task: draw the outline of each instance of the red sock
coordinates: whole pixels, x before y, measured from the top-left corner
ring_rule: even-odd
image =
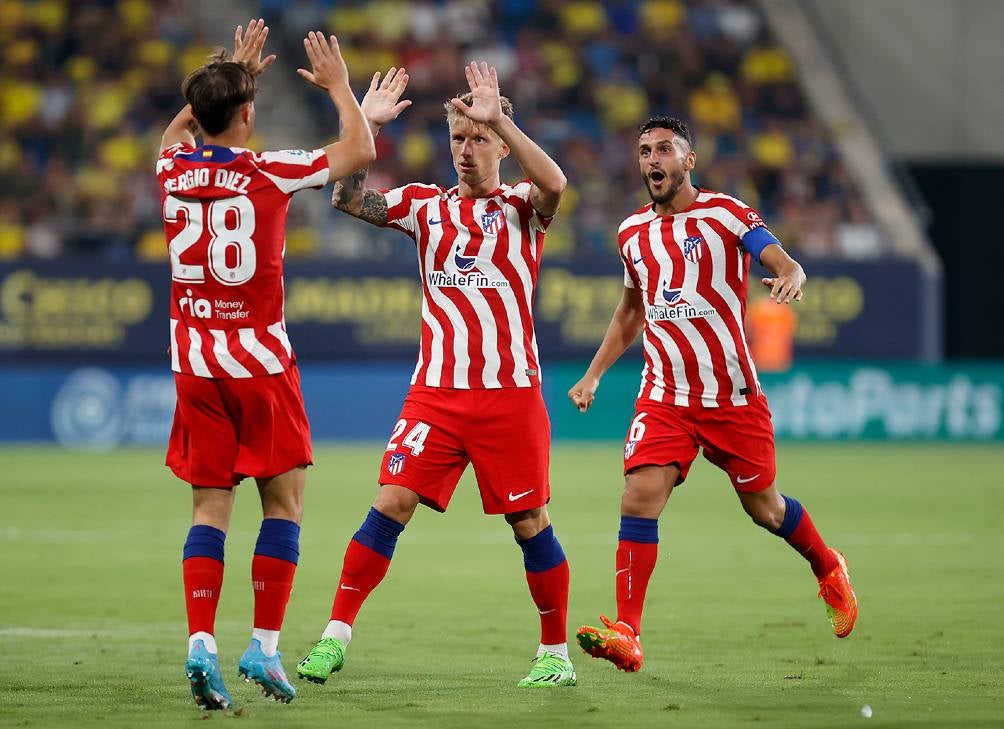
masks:
[[[224,565],[221,561],[208,557],[195,556],[183,560],[183,578],[189,635],[198,632],[214,633],[215,618],[223,579]]]
[[[541,627],[541,644],[553,645],[567,642],[567,610],[570,576],[569,566],[567,560],[552,568],[541,572],[526,571],[526,577],[531,595],[540,615]]]
[[[821,578],[837,567],[837,560],[820,535],[807,511],[803,509],[802,516],[796,528],[785,540],[808,561],[815,576]]]
[[[332,606],[331,620],[337,620],[352,625],[363,603],[370,593],[382,581],[388,570],[391,560],[387,557],[353,539],[349,543],[345,555],[340,579]]]
[[[251,571],[254,596],[254,628],[277,631],[281,629],[286,608],[292,588],[296,564],[285,560],[256,553],[253,557]]]
[[[615,588],[618,613],[618,621],[623,621],[632,627],[639,636],[641,631],[641,620],[647,587],[657,561],[658,543],[644,543],[620,540],[616,554]]]

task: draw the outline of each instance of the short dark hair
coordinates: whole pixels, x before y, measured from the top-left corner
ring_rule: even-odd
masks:
[[[689,146],[693,147],[691,134],[688,125],[680,119],[663,115],[659,115],[650,118],[639,126],[639,137],[655,128],[662,128],[670,130],[676,135],[686,140]]]
[[[243,64],[229,60],[227,52],[221,49],[212,55],[207,63],[189,74],[184,80],[181,87],[183,95],[192,108],[193,114],[204,133],[213,136],[220,134],[227,129],[240,106],[254,100],[257,90],[256,79]]]

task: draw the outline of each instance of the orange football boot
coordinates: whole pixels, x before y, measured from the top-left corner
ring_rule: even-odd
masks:
[[[853,629],[858,616],[858,602],[850,581],[847,563],[842,553],[834,549],[829,549],[838,560],[838,565],[826,575],[818,580],[820,588],[819,595],[825,602],[828,615],[835,635],[841,638],[847,637]]]
[[[583,651],[594,658],[602,658],[611,662],[620,670],[627,672],[636,672],[642,667],[643,655],[639,639],[630,626],[622,622],[614,623],[602,614],[600,618],[605,628],[582,626],[577,630],[577,639]]]

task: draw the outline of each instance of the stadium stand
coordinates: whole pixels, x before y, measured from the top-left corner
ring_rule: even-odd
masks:
[[[243,18],[260,13],[270,24],[281,64],[269,73],[290,75],[302,56],[301,36],[308,28],[325,28],[338,35],[360,93],[374,71],[405,64],[412,78],[408,94],[415,105],[381,134],[370,184],[390,186],[417,179],[447,185],[453,178],[441,104],[463,86],[462,63],[476,57],[497,66],[504,91],[513,99],[521,125],[559,159],[570,181],[562,213],[549,233],[546,255],[565,260],[612,257],[617,223],[644,200],[633,151],[637,123],[651,114],[670,112],[690,121],[701,161],[697,183],[735,195],[755,206],[787,245],[807,256],[871,257],[883,252],[885,243],[821,123],[806,102],[791,57],[774,42],[756,6],[744,0],[621,0],[616,2],[531,0],[337,3],[320,0],[265,1],[226,4]],[[40,0],[38,3],[2,2],[0,93],[4,133],[0,148],[0,259],[78,255],[114,260],[166,257],[151,161],[162,129],[180,104],[179,81],[209,53],[212,43],[229,41],[231,29],[200,25],[193,3],[134,0],[80,3]],[[290,232],[289,256],[383,257],[397,254],[408,242],[335,214],[303,218]],[[300,111],[314,118],[319,140],[335,126],[328,107],[304,84]],[[260,142],[268,143],[270,129],[262,128]]]

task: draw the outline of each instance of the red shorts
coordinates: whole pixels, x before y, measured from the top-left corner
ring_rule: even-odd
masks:
[[[756,492],[766,489],[774,483],[776,472],[774,434],[766,399],[762,394],[748,405],[716,408],[682,407],[646,399],[637,399],[635,414],[625,443],[624,474],[643,466],[676,464],[681,472],[677,484],[684,481],[701,446],[707,459],[727,473],[737,491]]]
[[[415,385],[410,388],[386,449],[378,479],[379,483],[402,486],[418,494],[422,503],[438,511],[445,511],[461,476],[468,464],[472,462],[486,515],[509,513],[541,507],[549,501],[549,463],[550,423],[539,387],[466,390]]]
[[[166,463],[179,478],[193,485],[212,487],[232,487],[245,477],[270,477],[284,473],[298,466],[312,464],[309,426],[302,399],[298,369],[293,365],[280,374],[242,379],[214,379],[175,373],[177,401]]]

